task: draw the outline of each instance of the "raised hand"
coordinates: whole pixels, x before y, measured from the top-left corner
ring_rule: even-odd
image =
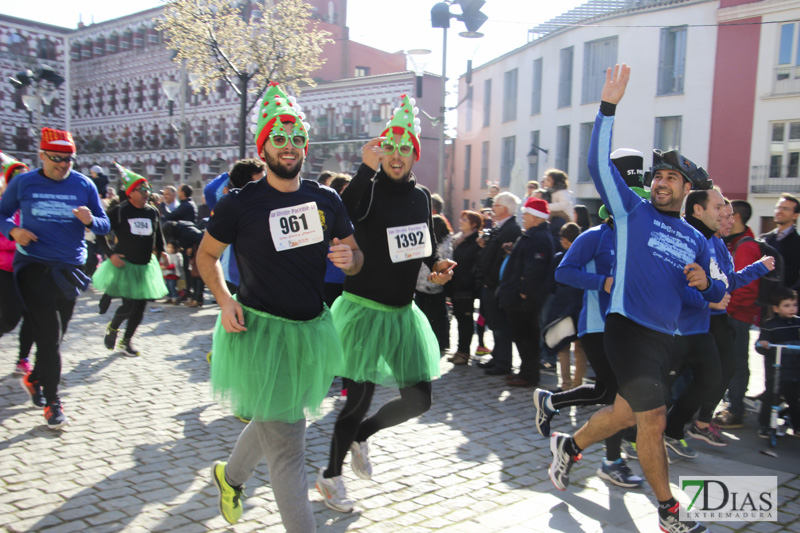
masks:
[[[614,68],[608,68],[606,74],[606,80],[601,93],[601,100],[614,104],[618,104],[625,92],[626,87],[630,78],[630,67],[623,63],[622,65],[617,64]]]

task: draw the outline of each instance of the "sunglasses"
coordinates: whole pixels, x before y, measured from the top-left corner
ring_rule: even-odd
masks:
[[[398,145],[393,141],[388,139],[381,142],[381,148],[384,154],[388,156],[392,155],[395,151],[399,152],[401,156],[408,156],[412,154],[413,150],[413,146],[406,144]]]
[[[273,146],[279,149],[285,147],[288,143],[290,139],[287,135],[271,135],[270,138]],[[308,138],[304,136],[300,135],[295,135],[291,137],[291,142],[294,147],[299,148],[304,148],[308,143]]]
[[[142,186],[140,186],[135,188],[134,187],[133,191],[137,191],[142,194],[150,194],[151,190],[150,188]]]
[[[45,151],[45,154],[49,160],[55,163],[70,162],[76,162],[78,157],[74,156],[56,156],[48,154]]]

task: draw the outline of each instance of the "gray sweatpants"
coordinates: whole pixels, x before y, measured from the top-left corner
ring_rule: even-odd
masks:
[[[251,421],[241,433],[229,458],[225,471],[226,481],[232,486],[243,485],[251,476],[262,459],[266,459],[273,491],[284,526],[289,533],[307,533],[316,531],[316,524],[308,497],[308,484],[305,466],[305,441],[306,419],[292,423],[272,421],[262,422]]]

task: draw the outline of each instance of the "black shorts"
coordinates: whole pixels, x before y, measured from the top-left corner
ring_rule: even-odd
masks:
[[[606,319],[604,337],[605,348],[609,363],[616,377],[620,395],[628,402],[634,412],[644,412],[665,406],[665,394],[670,362],[670,352],[673,336],[650,329],[635,322],[620,314],[609,314]]]

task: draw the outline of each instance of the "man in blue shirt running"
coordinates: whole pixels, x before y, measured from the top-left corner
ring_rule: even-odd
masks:
[[[655,150],[650,201],[644,200],[629,188],[610,159],[612,130],[616,106],[623,97],[630,75],[630,68],[624,64],[608,70],[589,150],[589,170],[603,202],[615,219],[615,261],[610,305],[606,322],[604,340],[607,356],[618,383],[618,392],[613,404],[598,411],[573,436],[557,433],[552,434],[550,447],[554,457],[549,474],[558,490],[565,490],[569,483],[569,471],[583,449],[610,436],[635,423],[637,427],[637,445],[642,469],[659,502],[660,529],[666,532],[703,532],[707,529],[698,523],[680,520],[678,503],[671,493],[663,435],[666,413],[664,395],[672,337],[677,328],[683,293],[687,285],[696,288],[707,302],[718,302],[724,297],[725,285],[708,277],[710,254],[706,238],[680,218],[681,205],[692,187],[697,166],[675,151],[665,152]]]

